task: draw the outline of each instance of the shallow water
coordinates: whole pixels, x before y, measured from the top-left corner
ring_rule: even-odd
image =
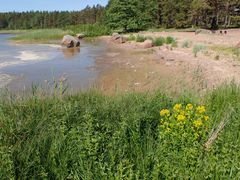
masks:
[[[67,82],[71,88],[75,90],[88,88],[92,86],[99,74],[100,69],[96,68],[95,63],[97,58],[101,56],[105,52],[107,47],[104,43],[98,42],[92,43],[82,42],[80,49],[63,49],[60,45],[38,44],[14,44],[8,41],[9,38],[14,35],[4,34],[0,34],[0,87],[8,87],[11,91],[27,90],[31,88],[32,84],[37,85],[43,85],[48,82],[58,81],[61,79],[67,79]]]

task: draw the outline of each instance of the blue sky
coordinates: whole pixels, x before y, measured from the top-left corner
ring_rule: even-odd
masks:
[[[91,5],[97,4],[106,5],[108,1],[109,0],[0,0],[0,12],[4,12],[15,11],[19,12],[23,11],[38,10],[46,10],[50,11],[59,10],[59,11],[66,10],[80,10],[84,8],[88,5],[93,6]]]

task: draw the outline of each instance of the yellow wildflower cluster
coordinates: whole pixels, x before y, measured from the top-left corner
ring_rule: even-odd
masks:
[[[161,117],[165,116],[169,116],[170,115],[170,111],[168,109],[164,109],[160,111],[160,116],[163,116]]]
[[[185,106],[182,104],[175,104],[172,109],[164,109],[160,111],[161,120],[160,121],[160,128],[162,133],[169,136],[169,135],[174,134],[174,137],[185,137],[189,138],[193,137],[193,139],[197,140],[204,136],[206,133],[209,123],[209,116],[206,115],[206,110],[205,106],[195,106],[192,104],[188,104]]]

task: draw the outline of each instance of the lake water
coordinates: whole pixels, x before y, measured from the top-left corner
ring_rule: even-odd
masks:
[[[80,49],[65,49],[58,45],[42,44],[15,44],[7,40],[14,35],[4,34],[0,34],[0,87],[7,87],[13,91],[26,90],[31,88],[32,84],[37,85],[42,85],[47,82],[57,81],[64,78],[72,89],[81,89],[91,87],[98,76],[100,70],[94,67],[96,59],[106,52],[107,46],[103,43],[99,42],[91,43],[83,42]]]

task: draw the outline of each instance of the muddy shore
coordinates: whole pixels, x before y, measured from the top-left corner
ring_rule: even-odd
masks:
[[[237,43],[239,39],[235,38],[240,36],[240,30],[229,30],[228,35],[210,34],[202,34],[196,35],[192,32],[156,32],[154,33],[144,32],[140,34],[143,35],[154,37],[164,36],[162,37],[171,36],[177,39],[178,46],[170,49],[168,45],[146,49],[139,48],[136,42],[128,42],[121,44],[112,43],[109,36],[100,37],[99,40],[103,41],[109,45],[109,53],[106,53],[104,56],[97,60],[97,66],[101,66],[105,69],[98,80],[98,86],[105,92],[109,93],[114,92],[143,91],[150,91],[156,89],[165,89],[166,91],[170,90],[174,92],[178,92],[185,89],[193,89],[197,91],[204,91],[207,89],[211,89],[223,83],[233,80],[240,83],[240,64],[236,57],[231,54],[227,54],[223,52],[219,52],[212,50],[212,47],[220,46],[219,47],[225,46],[234,47]],[[205,48],[204,52],[199,52],[196,58],[193,53],[194,45],[202,44]],[[184,41],[191,41],[191,46],[187,48],[181,47]]]

